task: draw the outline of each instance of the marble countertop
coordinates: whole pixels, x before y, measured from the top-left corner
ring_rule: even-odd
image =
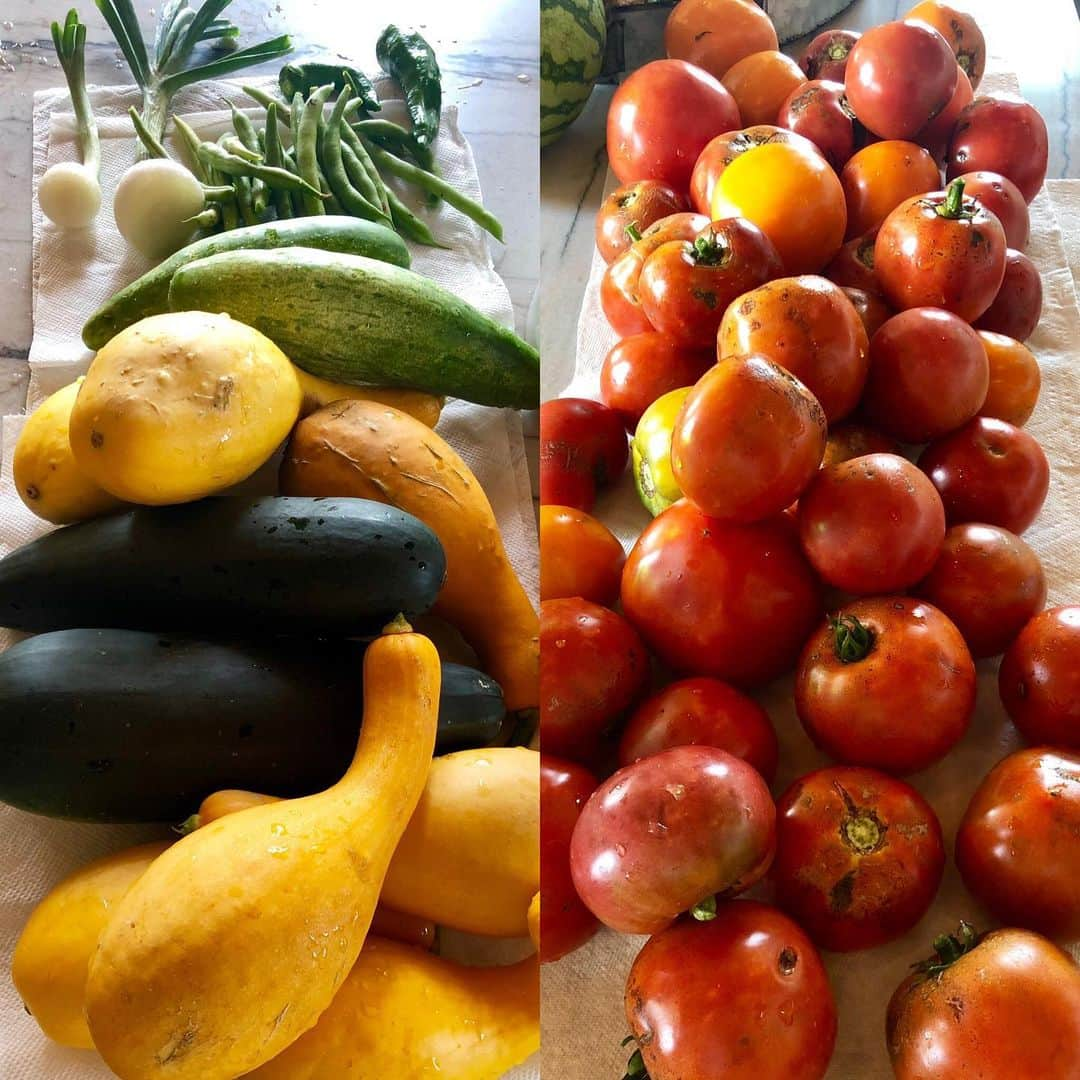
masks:
[[[495,266],[509,287],[521,332],[537,282],[539,259],[538,159],[539,25],[535,0],[487,0],[482,4],[449,4],[441,0],[400,0],[395,5],[358,4],[350,0],[235,0],[226,13],[241,29],[243,42],[252,44],[287,32],[292,36],[296,56],[333,53],[367,70],[378,71],[373,45],[387,21],[419,27],[436,50],[443,74],[444,101],[460,105],[460,126],[472,145],[487,205],[505,224],[506,245],[492,244]],[[6,0],[0,8],[0,313],[0,403],[7,412],[25,378],[25,361],[31,338],[31,111],[34,91],[65,83],[51,46],[49,23],[62,18],[70,4],[65,0]],[[78,6],[88,26],[87,77],[91,84],[131,83],[130,76],[102,18],[90,0]],[[156,16],[155,0],[134,0],[148,36]],[[273,73],[280,61],[257,70]]]
[[[568,383],[574,364],[577,317],[592,258],[594,217],[600,203],[606,178],[605,121],[614,86],[602,84],[595,89],[583,114],[560,141],[543,151],[541,165],[541,289],[540,322],[544,356],[542,389],[544,398],[554,396]],[[1072,0],[1041,0],[1037,13],[1000,0],[966,0],[963,6],[977,18],[997,67],[1017,74],[1023,95],[1039,109],[1047,123],[1050,142],[1048,178],[1080,177],[1080,23]],[[914,0],[859,0],[827,24],[862,29],[899,17],[912,6]],[[800,56],[808,37],[784,47],[791,55]]]

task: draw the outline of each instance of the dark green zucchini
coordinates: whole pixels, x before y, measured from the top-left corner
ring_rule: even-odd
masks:
[[[0,654],[0,800],[22,809],[51,816],[93,821],[179,821],[193,811],[207,794],[225,788],[239,788],[286,796],[320,791],[343,775],[355,749],[362,709],[362,644],[340,640],[287,639],[239,644],[124,630],[64,630],[31,638]],[[489,744],[497,734],[504,711],[501,690],[487,675],[461,665],[443,664],[437,752]]]
[[[431,608],[445,575],[445,558],[438,537],[416,517],[382,504],[354,498],[222,497],[180,506],[147,508],[68,526],[31,542],[0,561],[0,626],[36,631],[83,627],[115,627],[223,634],[240,630],[261,635],[314,633],[349,636],[377,633],[396,614],[415,615]]]

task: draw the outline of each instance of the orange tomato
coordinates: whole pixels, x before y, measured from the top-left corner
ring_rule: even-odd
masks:
[[[943,36],[953,50],[960,67],[968,77],[973,89],[977,88],[985,68],[986,52],[984,36],[972,16],[937,0],[923,0],[910,10],[903,18],[919,20],[929,24]]]
[[[778,49],[777,34],[767,14],[751,0],[682,0],[669,15],[664,32],[665,49],[668,57],[681,59],[703,68],[720,79],[729,68],[743,58],[756,52]]]
[[[744,126],[775,124],[780,108],[795,89],[808,80],[797,62],[776,49],[754,53],[738,61],[725,73],[721,81],[735,99]]]
[[[610,606],[618,597],[625,554],[619,541],[603,524],[586,512],[566,506],[541,505],[539,519],[539,539],[541,555],[540,600],[579,597],[597,604]]]
[[[910,197],[941,189],[941,175],[938,165],[928,151],[914,143],[901,140],[884,140],[867,145],[849,159],[840,174],[848,215],[846,239],[852,239],[878,227],[893,209]]]
[[[988,331],[978,330],[990,366],[990,381],[986,399],[978,415],[1005,421],[1021,428],[1033,413],[1041,388],[1041,373],[1037,359],[1024,344],[1005,335]]]
[[[823,268],[839,250],[845,235],[847,215],[843,189],[834,171],[819,154],[790,144],[769,143],[750,150],[731,163],[717,179],[711,203],[712,220],[742,216],[759,226],[777,248],[788,274],[813,273]]]

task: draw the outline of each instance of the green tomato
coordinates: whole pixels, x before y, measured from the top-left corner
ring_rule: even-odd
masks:
[[[632,464],[635,486],[642,504],[655,517],[681,498],[683,494],[673,475],[670,457],[673,430],[676,419],[692,387],[685,387],[666,393],[651,404],[641,416],[631,442]]]

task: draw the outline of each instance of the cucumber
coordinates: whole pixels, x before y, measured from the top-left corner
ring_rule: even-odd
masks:
[[[270,251],[233,251],[186,264],[173,275],[169,298],[173,309],[224,312],[266,334],[299,366],[314,375],[338,382],[408,387],[492,406],[535,409],[539,400],[539,353],[513,333],[430,280],[405,269],[354,255],[295,248]]]
[[[0,655],[0,800],[37,814],[93,821],[181,821],[212,791],[235,787],[287,797],[322,790],[343,775],[355,749],[362,710],[362,645],[340,640],[288,640],[230,643],[125,630],[75,629],[32,637]],[[489,744],[497,734],[504,711],[498,684],[471,668],[443,664],[437,753]]]
[[[437,536],[414,516],[371,500],[291,497],[221,497],[178,506],[143,509],[83,522],[52,532],[12,552],[0,562],[0,626],[32,631],[87,627],[226,632],[230,629],[263,635],[320,633],[350,635],[379,632],[399,611],[409,616],[426,611],[433,604],[445,574],[445,557]]]
[[[179,267],[193,261],[227,251],[298,246],[362,255],[402,267],[410,266],[410,256],[404,241],[393,231],[385,226],[353,217],[321,215],[317,217],[292,219],[240,228],[199,240],[182,249],[117,293],[92,315],[83,328],[82,337],[88,348],[98,350],[120,331],[145,317],[169,311],[168,290],[172,276]]]

